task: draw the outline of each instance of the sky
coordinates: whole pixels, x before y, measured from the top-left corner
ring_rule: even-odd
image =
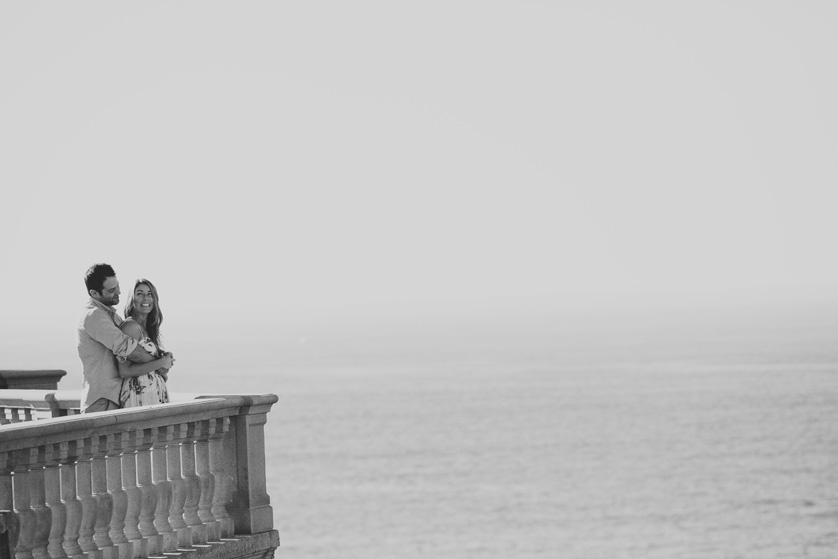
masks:
[[[838,6],[830,2],[547,2],[530,0],[361,2],[3,2],[0,9],[0,286],[5,296],[0,327],[7,357],[14,343],[40,347],[70,338],[86,297],[82,276],[95,261],[113,264],[125,293],[140,276],[156,283],[170,325],[271,328],[297,320],[459,308],[587,308],[615,306],[835,301],[838,261],[833,255],[838,171]],[[27,365],[40,356],[12,360]]]

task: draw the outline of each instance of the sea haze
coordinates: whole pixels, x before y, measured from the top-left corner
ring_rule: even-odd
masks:
[[[838,557],[838,447],[834,427],[838,419],[838,325],[836,309],[801,309],[580,316],[461,316],[358,324],[338,322],[264,344],[252,343],[235,364],[202,367],[203,387],[279,394],[267,426],[268,482],[284,557],[328,559],[337,557],[534,558],[789,558]]]

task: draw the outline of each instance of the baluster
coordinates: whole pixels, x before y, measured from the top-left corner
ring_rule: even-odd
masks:
[[[95,519],[93,540],[101,552],[103,559],[118,559],[118,550],[111,539],[109,534],[111,521],[113,513],[113,499],[108,492],[107,469],[107,456],[113,452],[114,435],[104,435],[96,438],[98,447],[92,458],[91,478],[96,512]]]
[[[106,460],[107,488],[112,504],[112,511],[109,529],[110,540],[117,550],[116,554],[119,559],[131,559],[133,555],[133,549],[125,534],[125,519],[127,508],[127,496],[122,486],[122,455],[127,437],[127,433],[118,433],[108,437],[108,454]]]
[[[182,469],[186,490],[186,497],[184,503],[184,520],[190,529],[192,538],[191,545],[202,545],[207,543],[206,528],[198,514],[199,503],[201,496],[201,479],[197,473],[196,467],[195,440],[200,437],[200,427],[203,422],[189,422],[185,440],[181,446]]]
[[[162,426],[157,429],[157,435],[152,450],[153,482],[157,492],[157,504],[154,516],[154,526],[163,538],[163,552],[171,552],[177,550],[177,537],[168,520],[172,499],[172,486],[167,477],[167,446],[171,443],[173,436],[173,426]]]
[[[229,416],[215,420],[216,427],[210,434],[209,448],[211,471],[215,478],[215,491],[212,508],[212,512],[218,523],[220,539],[231,538],[233,534],[233,521],[227,511],[226,506],[229,501],[232,488],[232,478],[225,472],[223,451],[224,435],[229,430],[230,422]]]
[[[64,506],[66,517],[66,525],[63,538],[63,547],[66,554],[70,559],[86,559],[83,551],[79,545],[79,531],[82,518],[82,503],[77,499],[76,468],[79,451],[79,441],[69,441],[60,443],[60,454],[61,458],[60,467],[61,502]]]
[[[66,559],[67,555],[62,545],[67,518],[65,505],[61,502],[61,486],[59,466],[60,462],[66,459],[66,447],[59,444],[52,444],[50,451],[50,457],[47,461],[44,469],[45,503],[50,511],[51,523],[48,538],[47,552],[52,559]]]
[[[92,489],[92,458],[98,450],[98,438],[84,438],[76,465],[76,484],[77,494],[82,506],[82,514],[78,542],[82,550],[87,553],[88,559],[103,559],[93,537],[96,520],[96,501],[93,496]]]
[[[15,548],[16,559],[33,559],[32,549],[36,528],[36,514],[31,510],[30,501],[30,475],[29,470],[31,464],[37,462],[37,448],[31,448],[13,451],[12,456],[13,465],[12,476],[12,489],[14,509],[19,521],[19,529],[18,542]]]
[[[103,559],[94,539],[96,516],[96,501],[93,496],[92,483],[92,459],[98,448],[98,440],[94,438],[86,438],[81,441],[78,458],[76,462],[76,492],[81,505],[81,518],[78,542],[80,547],[87,555],[87,559]]]
[[[8,511],[13,511],[14,506],[13,501],[13,481],[12,477],[13,461],[12,453],[0,451],[0,511]],[[7,532],[5,538],[8,538],[8,545],[12,546],[16,545],[17,528],[18,524],[14,512],[5,513],[0,512],[0,528],[2,528]],[[0,536],[0,545],[6,544],[2,536]],[[1,551],[5,553],[6,549]]]
[[[139,517],[139,530],[145,540],[147,547],[147,556],[163,554],[162,537],[154,527],[154,515],[157,504],[157,493],[156,488],[152,483],[151,447],[153,443],[154,429],[144,429],[141,442],[140,440],[136,457],[137,479],[141,497],[141,507]]]
[[[49,559],[48,545],[52,518],[51,511],[46,505],[45,478],[45,467],[47,463],[52,461],[52,445],[37,447],[36,462],[32,464],[30,471],[30,507],[36,518],[36,527],[33,540],[32,554],[34,559]]]
[[[191,531],[184,519],[184,509],[187,487],[181,473],[181,446],[186,435],[187,427],[186,423],[173,426],[173,436],[172,441],[167,448],[167,476],[172,488],[172,499],[168,519],[169,523],[176,535],[177,546],[186,548],[192,545]]]
[[[126,434],[125,447],[121,458],[122,486],[127,499],[126,511],[124,519],[124,533],[130,545],[128,552],[130,557],[141,558],[148,557],[147,542],[138,528],[140,514],[142,507],[142,494],[140,489],[137,485],[137,449],[141,443],[143,432],[131,431]],[[119,558],[124,559],[121,553]]]
[[[219,525],[212,512],[215,489],[215,479],[212,475],[209,454],[209,439],[210,433],[215,427],[215,420],[200,421],[200,429],[195,445],[197,471],[201,484],[201,488],[198,509],[198,515],[205,528],[207,541],[220,541]]]

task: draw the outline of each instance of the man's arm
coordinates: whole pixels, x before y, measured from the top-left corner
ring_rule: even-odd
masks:
[[[129,360],[132,363],[143,364],[148,363],[155,359],[151,354],[139,344],[134,351],[126,356],[126,359],[118,359],[118,363],[122,364]],[[135,340],[139,341],[142,337],[142,331],[139,325],[134,321],[125,321],[118,327],[121,331]],[[134,373],[127,376],[137,376]]]
[[[155,359],[155,358],[144,349],[140,346],[138,344],[135,349],[131,353],[126,356],[128,361],[135,363],[146,363],[150,362]]]
[[[106,347],[111,350],[118,360],[123,360],[130,355],[134,354],[138,348],[138,341],[122,332],[113,322],[109,316],[103,311],[99,311],[91,313],[87,316],[84,322],[84,328],[87,334],[92,338]],[[144,353],[148,353],[143,350],[140,349]]]
[[[128,360],[123,362],[119,362],[118,367],[119,373],[122,378],[128,378],[141,376],[155,371],[161,368],[167,368],[172,366],[173,359],[170,353],[164,355],[147,363],[135,363]]]
[[[166,381],[168,369],[173,365],[174,359],[171,353],[165,353],[156,358],[151,354],[147,353],[140,344],[133,353],[128,355],[126,360],[119,360],[118,366],[120,377],[127,378],[141,376],[156,371],[163,371],[161,375]],[[140,340],[143,334],[142,330],[137,322],[133,321],[124,321],[120,326],[119,329],[136,340]],[[135,355],[136,359],[132,359]]]

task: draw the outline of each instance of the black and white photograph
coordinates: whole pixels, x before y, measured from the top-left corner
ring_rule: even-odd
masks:
[[[419,2],[157,0],[56,2],[11,0],[0,4],[0,499],[0,559],[838,559],[838,3],[823,0],[699,1],[424,0]]]

